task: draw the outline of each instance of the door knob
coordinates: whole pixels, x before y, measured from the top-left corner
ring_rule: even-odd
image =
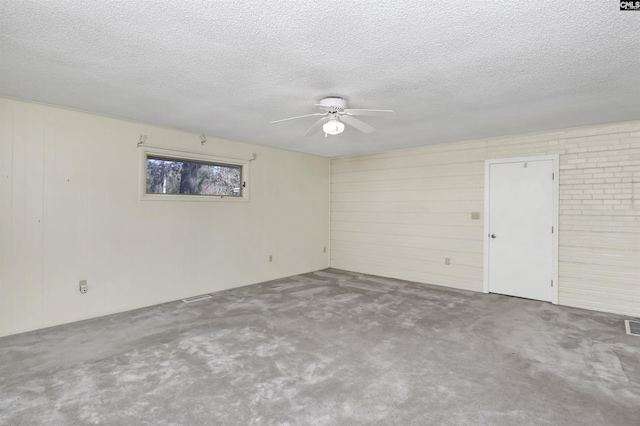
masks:
[[[496,236],[495,234],[491,234],[490,236],[493,240],[494,238],[495,240]]]

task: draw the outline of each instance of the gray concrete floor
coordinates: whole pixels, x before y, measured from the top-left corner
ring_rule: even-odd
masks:
[[[171,303],[0,339],[0,425],[381,425],[525,425],[640,425],[640,338],[624,334],[623,317],[502,296],[473,293],[329,269],[213,294],[213,298],[192,304]]]

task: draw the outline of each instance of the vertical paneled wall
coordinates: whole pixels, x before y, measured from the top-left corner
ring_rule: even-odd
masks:
[[[329,159],[210,137],[203,147],[197,134],[0,97],[0,335],[6,335],[310,271],[326,268],[329,230]],[[250,164],[250,202],[141,201],[139,192],[141,176],[139,134],[146,134],[151,145],[232,158],[249,159],[254,152],[258,158]],[[78,281],[82,279],[88,280],[89,290],[84,296],[78,292]]]
[[[631,122],[431,146],[376,154],[339,158],[332,160],[331,209],[331,267],[466,289],[482,291],[483,245],[483,220],[472,220],[471,212],[483,213],[484,159],[560,154],[559,304],[598,310],[640,316],[640,121]],[[445,265],[445,258],[450,258],[450,265]]]

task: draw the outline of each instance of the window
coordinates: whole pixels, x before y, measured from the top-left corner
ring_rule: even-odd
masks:
[[[143,151],[144,171],[143,199],[178,199],[182,200],[209,199],[247,199],[246,177],[248,165],[245,161],[218,158],[199,154],[183,153],[157,148],[145,147]]]
[[[242,166],[192,161],[183,159],[169,158],[147,155],[146,168],[146,194],[181,194],[204,195],[235,196],[240,196],[242,184],[241,179]]]

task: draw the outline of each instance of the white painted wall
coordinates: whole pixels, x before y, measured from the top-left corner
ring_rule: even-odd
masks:
[[[322,248],[328,247],[330,161],[324,158],[210,137],[203,147],[197,134],[0,97],[0,336],[141,307],[186,297],[326,268],[329,261]],[[250,166],[250,199],[249,203],[152,201],[139,201],[140,160],[137,145],[139,133],[148,135],[148,144],[234,158],[249,159],[254,151],[258,157]],[[84,296],[78,292],[78,281],[82,279],[88,280],[89,292]]]
[[[482,292],[483,262],[483,220],[471,220],[471,212],[483,212],[484,159],[550,154],[560,154],[559,279],[559,304],[640,317],[640,121],[438,145],[367,155],[337,158],[332,161],[331,210],[331,267]],[[445,257],[451,258],[451,265],[445,265]]]

